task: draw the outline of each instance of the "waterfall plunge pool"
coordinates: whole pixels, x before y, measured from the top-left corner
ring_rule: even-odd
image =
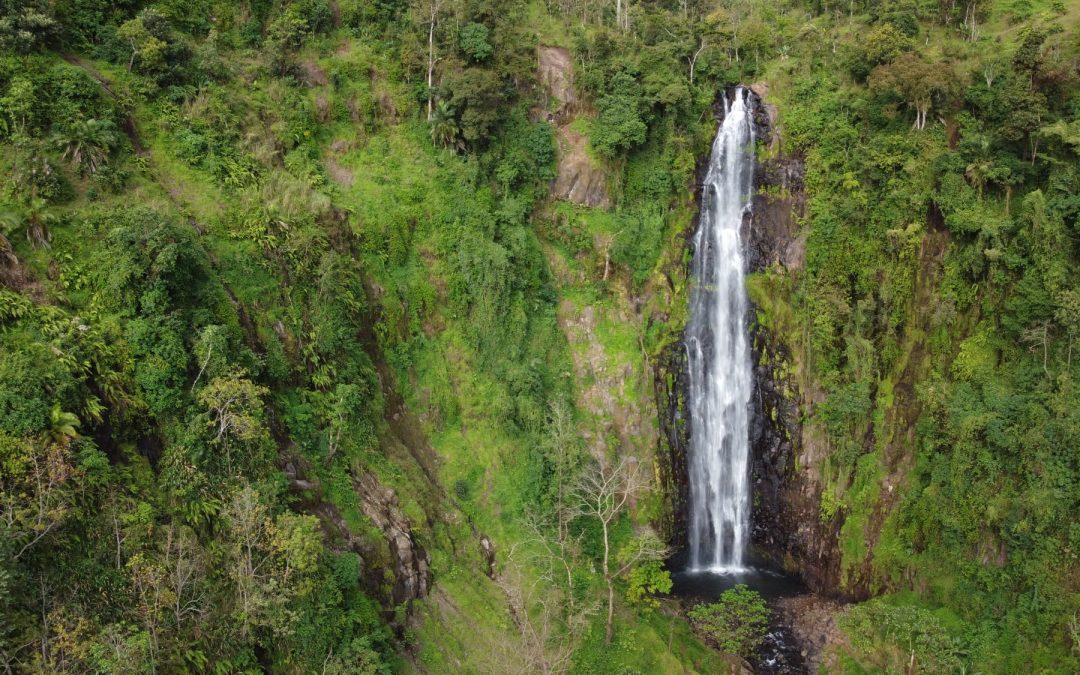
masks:
[[[761,559],[751,554],[742,568],[737,570],[691,570],[688,565],[689,555],[687,551],[683,551],[667,561],[673,584],[671,593],[687,610],[698,604],[713,602],[725,591],[741,583],[759,593],[766,601],[773,613],[764,645],[752,661],[756,673],[763,675],[800,675],[808,672],[798,643],[785,615],[780,609],[777,601],[810,593],[800,578],[777,569]]]
[[[672,595],[694,603],[715,601],[721,593],[739,584],[744,584],[770,601],[803,594],[807,592],[807,588],[798,577],[776,569],[762,561],[751,558],[746,566],[736,570],[728,569],[714,569],[692,570],[687,567],[681,556],[676,556],[669,563],[673,585]]]

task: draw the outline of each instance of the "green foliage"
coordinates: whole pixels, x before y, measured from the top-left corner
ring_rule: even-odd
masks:
[[[850,638],[857,652],[856,658],[863,668],[883,673],[903,673],[917,668],[919,672],[934,673],[954,673],[962,670],[965,651],[959,640],[952,637],[937,616],[923,608],[906,605],[894,605],[882,600],[875,600],[851,608],[840,617],[839,624]]]
[[[645,142],[647,126],[642,113],[643,104],[641,87],[634,75],[625,71],[620,71],[611,78],[605,90],[605,95],[597,101],[598,115],[592,126],[591,145],[601,158],[611,159]]]
[[[478,62],[486,61],[492,54],[494,49],[489,40],[489,32],[486,25],[478,23],[469,23],[462,27],[459,33],[459,45],[463,53],[471,59]]]
[[[849,67],[853,75],[861,79],[866,77],[874,68],[892,61],[913,47],[911,38],[890,21],[876,26],[868,32],[864,39],[851,46],[851,53]]]
[[[806,381],[827,391],[805,420],[828,447],[826,467],[835,472],[822,491],[821,520],[842,523],[838,544],[848,573],[871,591],[884,587],[921,589],[928,601],[959,614],[962,632],[980,636],[949,652],[942,672],[964,667],[997,672],[1027,667],[1024,654],[1035,653],[1047,669],[1069,670],[1073,660],[1060,636],[1076,602],[1033,602],[1032,588],[1071,588],[1067,563],[1048,552],[1068,549],[1064,511],[1076,502],[1058,487],[1040,487],[1040,475],[1054,475],[1054,485],[1073,485],[1078,476],[1053,455],[1046,434],[1069,446],[1077,430],[1069,415],[1044,428],[1072,390],[1071,305],[1077,249],[1063,235],[1068,222],[1055,213],[1073,213],[1069,197],[1048,198],[1048,186],[1070,180],[1059,166],[1076,162],[1075,150],[1055,131],[1039,140],[1036,128],[1073,116],[1059,94],[1077,83],[1045,77],[1052,55],[1037,27],[1008,39],[972,37],[1001,15],[1002,5],[988,2],[965,20],[964,43],[918,10],[884,2],[870,12],[877,26],[839,50],[856,79],[837,78],[830,58],[792,68],[782,113],[788,141],[805,152],[808,195],[806,269],[794,281],[801,336],[792,339],[812,375]],[[905,669],[910,654],[901,643],[924,638],[906,634],[894,643],[875,633],[863,645],[880,660],[858,661],[865,670]],[[927,122],[921,135],[909,132],[911,117],[900,113],[901,102],[927,118],[940,117],[946,124]],[[896,471],[905,461],[915,468]]]
[[[672,582],[670,572],[664,568],[662,561],[653,560],[640,563],[631,569],[627,575],[627,599],[632,604],[637,604],[653,608],[659,607],[659,601],[652,597],[653,594],[668,594],[672,588]]]
[[[739,584],[721,594],[715,603],[697,605],[688,612],[688,616],[696,631],[725,652],[747,658],[755,654],[764,641],[768,627],[770,612],[764,600],[760,595],[743,584]]]
[[[57,139],[57,143],[63,151],[63,158],[70,161],[81,170],[94,174],[107,163],[109,152],[118,144],[119,136],[110,120],[76,120],[63,135]]]
[[[26,53],[41,47],[51,39],[59,29],[51,5],[43,0],[3,0],[0,4],[0,50]]]
[[[450,91],[449,104],[452,110],[457,111],[462,138],[469,143],[475,144],[487,138],[492,130],[496,126],[505,110],[505,92],[497,73],[489,69],[470,66],[446,78],[445,87]]]
[[[577,603],[597,590],[602,535],[592,521],[562,522],[566,491],[584,457],[573,365],[561,326],[570,305],[550,245],[605,303],[641,298],[646,348],[670,320],[666,300],[684,292],[677,270],[696,160],[708,150],[716,92],[735,82],[767,82],[780,114],[781,148],[806,160],[805,264],[768,292],[785,296],[795,375],[805,384],[808,437],[828,441],[821,517],[840,529],[843,579],[870,589],[914,587],[922,600],[952,611],[857,606],[849,616],[850,662],[868,670],[935,669],[1075,671],[1068,622],[1076,613],[1077,419],[1073,348],[1080,329],[1075,237],[1080,220],[1075,15],[1068,3],[1039,2],[735,2],[715,8],[634,5],[625,31],[583,7],[500,2],[434,6],[390,1],[15,2],[0,0],[0,172],[4,218],[0,243],[0,612],[0,661],[40,671],[383,671],[419,622],[423,663],[484,671],[469,659],[519,637],[468,546],[465,522],[489,534],[502,552],[527,537],[523,517],[567,546]],[[392,489],[450,602],[467,608],[471,622],[459,652],[450,628],[397,615],[400,642],[386,620],[394,611],[383,535],[365,519],[355,480],[371,475]],[[555,170],[557,129],[538,118],[551,109],[534,75],[536,44],[570,46],[579,114],[608,180],[611,211],[542,204]],[[611,647],[598,619],[580,636],[572,666],[581,672],[719,670],[720,664],[665,613],[619,608]],[[626,597],[646,609],[670,582],[652,562],[628,567]],[[614,522],[611,543],[623,550],[651,505]],[[639,357],[637,325],[597,337]],[[438,104],[427,127],[419,105],[431,92]],[[430,33],[433,87],[426,86]]]

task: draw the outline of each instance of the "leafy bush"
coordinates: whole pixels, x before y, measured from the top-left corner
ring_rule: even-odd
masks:
[[[43,0],[0,0],[0,50],[26,53],[39,48],[57,32],[58,25],[53,14],[52,4]]]
[[[646,137],[647,126],[642,114],[643,110],[642,89],[634,76],[627,72],[621,71],[612,77],[605,95],[597,103],[599,114],[592,126],[591,144],[598,154],[605,159],[610,159],[643,143]]]
[[[689,611],[688,615],[696,631],[723,651],[746,658],[752,656],[763,643],[767,632],[771,612],[760,595],[743,584],[739,584],[721,594],[716,603],[698,605]]]
[[[958,642],[950,636],[938,618],[930,610],[909,606],[893,606],[882,600],[875,600],[853,607],[838,619],[839,626],[850,636],[857,653],[853,655],[858,661],[878,672],[903,672],[952,673],[963,671],[962,650]]]
[[[670,592],[673,584],[670,573],[663,565],[663,561],[651,560],[635,566],[627,575],[627,599],[633,604],[641,605],[652,608],[658,607],[659,603],[652,595],[657,594],[665,594]]]
[[[478,62],[486,61],[492,54],[494,49],[489,40],[489,32],[487,26],[479,23],[470,23],[462,27],[459,36],[459,45],[462,51],[470,58]]]

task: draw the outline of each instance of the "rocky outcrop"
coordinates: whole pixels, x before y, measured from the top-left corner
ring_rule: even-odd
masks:
[[[382,485],[374,475],[366,473],[353,481],[363,513],[377,529],[377,533],[357,533],[347,522],[337,507],[323,499],[301,501],[301,509],[318,517],[330,548],[339,551],[351,551],[361,558],[361,567],[358,582],[370,597],[379,599],[390,616],[393,608],[428,595],[432,585],[432,576],[428,554],[416,541],[411,524],[398,505],[397,497],[393,490]],[[319,484],[297,476],[297,468],[290,462],[284,471],[291,487],[301,495],[320,492]]]
[[[826,672],[834,672],[835,668],[821,669],[825,661],[827,647],[840,641],[841,637],[840,631],[836,624],[836,618],[842,610],[842,604],[814,595],[802,595],[782,599],[777,602],[777,608],[780,621],[789,629],[799,645],[805,671],[809,673]]]
[[[805,256],[806,234],[800,231],[799,219],[805,214],[806,196],[804,188],[804,170],[801,158],[781,154],[768,156],[759,159],[755,173],[756,192],[752,201],[752,209],[746,221],[744,239],[747,243],[747,262],[750,270],[757,271],[777,267],[787,271],[797,271],[803,268]]]
[[[688,375],[687,355],[680,340],[664,349],[656,361],[654,379],[656,404],[659,415],[659,429],[658,468],[659,490],[663,500],[662,518],[656,524],[661,536],[674,547],[681,548],[687,542],[688,501],[688,476],[689,420],[687,416]]]
[[[556,197],[584,206],[606,208],[611,205],[607,190],[606,175],[601,167],[588,155],[588,139],[571,128],[570,123],[558,128],[558,157],[557,176],[552,186],[552,194]]]
[[[568,114],[577,103],[578,97],[573,85],[573,65],[571,53],[565,48],[549,46],[539,46],[538,51],[538,80],[558,103],[557,113]]]
[[[604,208],[610,206],[606,175],[602,167],[588,154],[588,137],[572,128],[581,105],[580,96],[573,85],[573,62],[570,52],[563,47],[539,46],[538,51],[538,80],[544,87],[551,99],[551,107],[533,110],[533,118],[548,120],[556,126],[558,153],[556,177],[551,186],[552,196],[585,206]]]
[[[409,521],[399,508],[396,495],[392,489],[381,485],[374,475],[367,472],[354,480],[354,486],[360,498],[362,511],[383,534],[387,545],[393,573],[392,599],[395,605],[426,596],[430,590],[431,582],[430,562],[427,553],[413,538]]]
[[[761,97],[769,88],[761,82],[750,87],[756,138],[760,146],[755,167],[755,192],[750,210],[743,224],[743,241],[747,242],[747,265],[750,272],[777,267],[787,271],[802,270],[805,254],[805,233],[800,232],[800,220],[805,214],[806,202],[804,165],[801,156],[784,154],[780,140],[778,111]]]

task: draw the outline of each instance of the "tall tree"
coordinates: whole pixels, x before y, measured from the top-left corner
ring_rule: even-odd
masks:
[[[897,94],[915,113],[914,129],[920,130],[925,129],[928,114],[934,103],[935,98],[941,99],[950,92],[953,82],[951,73],[945,64],[927,62],[914,52],[905,52],[890,63],[875,67],[870,76],[869,84],[872,89]]]
[[[605,640],[609,645],[613,637],[614,599],[614,581],[641,561],[661,559],[667,555],[667,548],[651,532],[634,538],[618,553],[618,567],[613,567],[612,528],[628,507],[645,487],[640,465],[635,458],[624,457],[613,467],[598,463],[583,473],[570,493],[569,503],[572,515],[596,519],[600,526],[603,546],[602,571],[607,590],[607,610]]]

